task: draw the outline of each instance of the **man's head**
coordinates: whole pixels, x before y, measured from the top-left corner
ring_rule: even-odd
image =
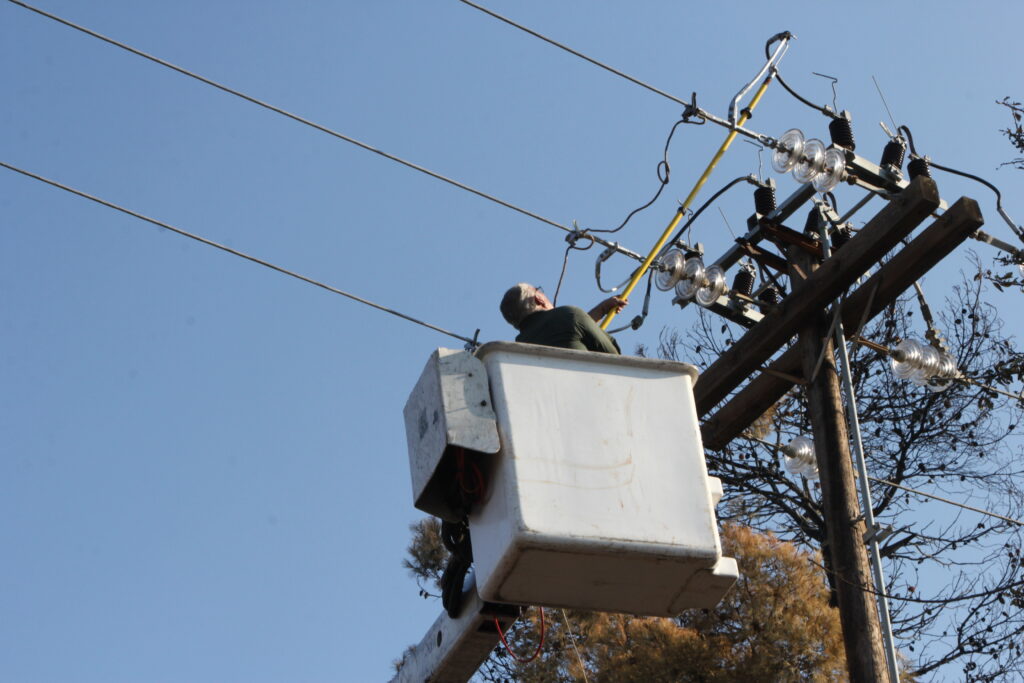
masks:
[[[525,318],[536,311],[548,310],[554,308],[551,302],[542,290],[527,283],[518,283],[509,289],[505,294],[500,305],[500,309],[507,322],[517,329]]]

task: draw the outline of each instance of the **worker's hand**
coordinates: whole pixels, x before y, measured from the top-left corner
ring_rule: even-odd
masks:
[[[616,314],[620,312],[629,303],[623,298],[615,296],[604,300],[595,306],[589,313],[590,317],[596,321],[600,321],[605,315],[614,310]]]

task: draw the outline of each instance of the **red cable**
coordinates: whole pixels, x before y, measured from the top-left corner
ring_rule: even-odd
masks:
[[[494,622],[497,628],[501,640],[507,652],[512,656],[514,660],[522,664],[530,663],[536,659],[540,654],[544,644],[545,632],[545,620],[543,607],[539,607],[540,613],[540,641],[535,652],[529,659],[523,659],[516,655],[510,648],[503,632],[501,628],[500,623],[497,617],[494,618]]]
[[[486,492],[486,481],[480,468],[472,458],[467,459],[464,448],[459,448],[455,451],[456,457],[456,471],[455,478],[462,492],[474,503],[482,500]],[[472,486],[467,486],[467,468],[474,479]]]

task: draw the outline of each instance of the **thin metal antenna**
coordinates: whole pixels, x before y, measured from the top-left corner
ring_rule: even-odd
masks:
[[[873,74],[872,79],[879,94],[885,108],[893,125],[893,129],[898,129],[898,127],[886,101],[886,100],[877,80]]]
[[[838,108],[836,103],[837,97],[836,85],[838,82],[838,78],[833,76],[828,75],[816,72],[812,72],[812,74],[821,77],[831,80],[832,89],[833,93],[833,102],[832,100],[833,110],[838,114]]]
[[[735,240],[736,236],[730,225],[728,220],[725,215],[721,207],[718,207],[718,211],[719,211],[730,233]]]

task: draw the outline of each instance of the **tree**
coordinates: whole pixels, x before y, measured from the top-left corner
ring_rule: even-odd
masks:
[[[518,663],[500,645],[477,674],[482,681],[520,681],[526,683],[598,681],[649,683],[687,681],[718,683],[760,680],[787,681],[845,681],[845,665],[837,614],[830,606],[819,558],[769,534],[761,534],[739,525],[725,525],[721,533],[725,555],[737,557],[741,574],[739,582],[714,610],[690,610],[676,619],[650,618],[546,609],[545,643],[538,658],[529,664]],[[436,589],[444,559],[437,520],[427,519],[415,525],[405,564],[420,584],[422,594],[429,596]],[[510,646],[518,653],[532,653],[538,648],[539,614],[531,609],[509,635]]]
[[[1012,122],[1011,126],[1001,131],[1008,139],[1017,151],[1024,154],[1024,126],[1022,126],[1022,120],[1024,120],[1024,106],[1018,101],[1012,101],[1009,97],[1005,97],[997,103],[1004,106],[1010,111]],[[1016,168],[1024,170],[1024,157],[1018,157],[1005,163]]]
[[[1020,402],[996,392],[1024,379],[1024,356],[1005,335],[996,308],[986,301],[986,273],[976,261],[974,274],[954,288],[936,325],[964,375],[974,382],[956,382],[940,393],[894,378],[885,357],[862,345],[852,350],[851,362],[869,474],[879,480],[926,491],[1019,518],[1023,509],[1020,446],[1011,436],[1022,418]],[[959,665],[968,681],[1000,680],[1023,671],[1017,659],[1024,637],[1024,572],[1021,565],[1021,527],[1005,521],[963,512],[890,485],[872,484],[875,519],[897,530],[883,547],[894,628],[899,644],[913,660],[911,669],[921,676]],[[810,433],[803,396],[795,390],[770,411],[754,429],[771,436],[774,446],[739,437],[721,452],[708,452],[709,471],[723,480],[728,502],[722,517],[759,529],[774,531],[785,539],[809,548],[820,548],[827,534],[816,485],[783,471],[779,447],[794,435]],[[687,337],[671,331],[662,334],[660,354],[705,366],[734,341],[729,329],[706,313]],[[910,299],[889,307],[862,335],[890,349],[906,337],[922,338],[927,330]]]

